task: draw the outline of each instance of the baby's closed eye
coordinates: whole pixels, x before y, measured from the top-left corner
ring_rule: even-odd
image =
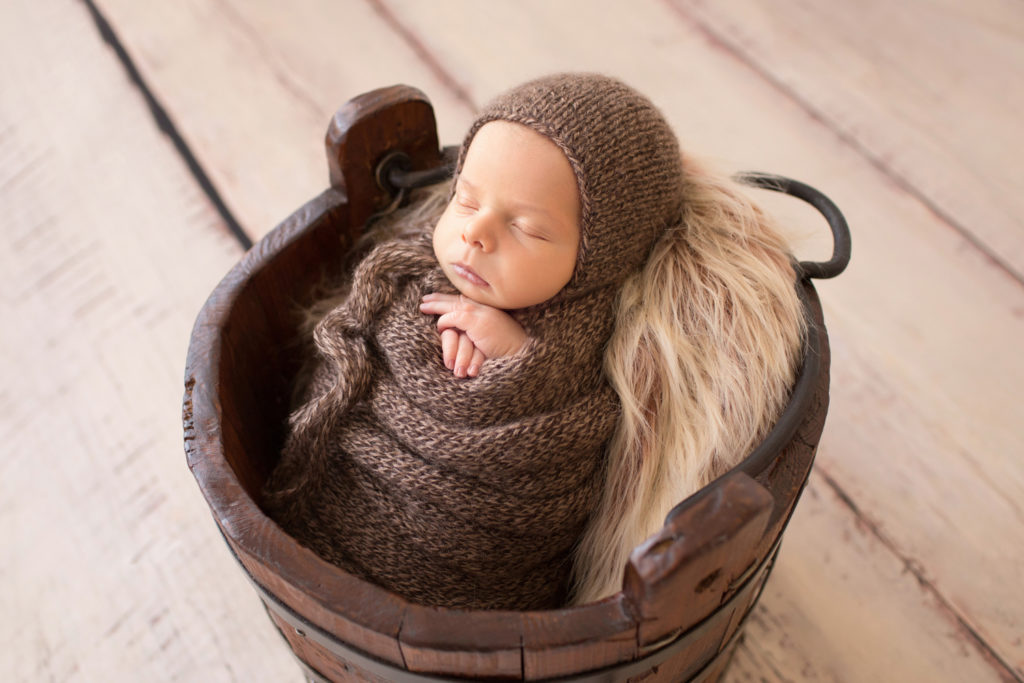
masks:
[[[469,197],[461,194],[456,194],[455,199],[455,203],[458,208],[464,211],[471,212],[479,209],[479,205],[476,201]]]
[[[549,241],[549,239],[545,233],[530,225],[518,222],[512,222],[512,227],[528,238],[544,241]]]

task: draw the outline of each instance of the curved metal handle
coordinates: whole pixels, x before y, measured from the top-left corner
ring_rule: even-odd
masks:
[[[375,175],[378,186],[388,191],[393,197],[401,192],[426,186],[441,182],[452,177],[456,165],[459,148],[455,146],[446,146],[441,149],[442,164],[430,169],[417,171],[411,170],[411,162],[408,156],[401,152],[393,152],[382,159],[375,169]]]
[[[838,208],[828,197],[818,190],[801,182],[781,176],[756,172],[744,172],[733,177],[736,181],[755,187],[781,192],[798,198],[810,204],[822,214],[830,226],[834,242],[832,258],[826,262],[813,262],[803,261],[798,264],[802,277],[824,279],[835,277],[844,271],[849,262],[851,254],[851,236],[845,218]]]

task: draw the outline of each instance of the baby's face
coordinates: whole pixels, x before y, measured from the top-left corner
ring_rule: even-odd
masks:
[[[580,209],[576,179],[567,158],[553,142],[524,126],[504,121],[486,123],[474,137],[467,152],[453,198],[439,220],[433,236],[434,252],[446,276],[462,294],[480,303],[509,311],[549,300],[569,282],[575,266],[580,238]]]

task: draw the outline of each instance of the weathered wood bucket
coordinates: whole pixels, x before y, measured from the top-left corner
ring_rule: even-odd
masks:
[[[296,341],[299,307],[310,302],[322,277],[338,266],[369,216],[391,202],[393,185],[407,184],[422,172],[435,174],[448,160],[439,148],[432,106],[419,90],[397,85],[360,96],[340,109],[329,126],[327,144],[332,187],[300,208],[250,250],[215,289],[196,320],[187,361],[184,412],[186,457],[223,535],[310,679],[391,681],[477,679],[630,681],[716,680],[725,667],[742,624],[758,598],[779,547],[780,539],[810,471],[828,405],[829,347],[817,294],[806,277],[800,285],[812,326],[799,376],[785,413],[767,439],[734,470],[680,503],[669,515],[661,532],[633,551],[621,592],[600,602],[558,610],[533,612],[463,611],[420,606],[343,572],[287,536],[260,508],[260,489],[274,466],[284,439],[291,386],[299,366]],[[751,176],[747,181],[800,196],[824,213],[835,234],[836,249],[831,262],[800,264],[807,277],[829,277],[841,271],[849,258],[849,238],[841,215],[831,202],[805,185],[768,176]]]

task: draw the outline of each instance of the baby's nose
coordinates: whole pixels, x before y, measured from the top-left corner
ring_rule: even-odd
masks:
[[[462,233],[462,240],[466,243],[486,251],[490,251],[494,245],[494,233],[493,218],[483,214],[479,214],[467,222]]]

